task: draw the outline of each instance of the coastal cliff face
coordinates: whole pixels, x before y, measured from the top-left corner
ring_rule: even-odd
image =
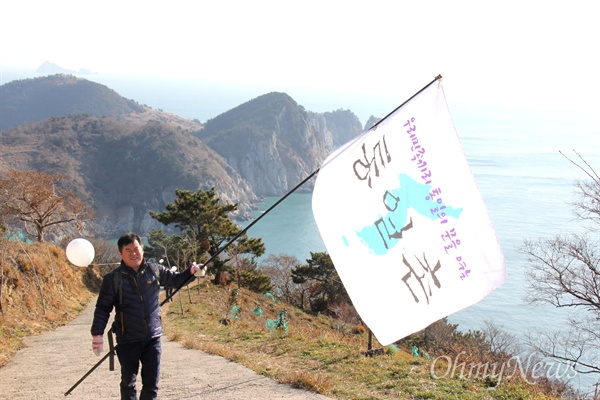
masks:
[[[10,169],[42,171],[48,173],[58,173],[66,176],[65,183],[77,196],[92,206],[96,212],[95,226],[97,234],[104,236],[115,236],[129,229],[145,234],[152,229],[165,229],[162,225],[150,217],[149,211],[162,211],[174,198],[176,189],[195,191],[199,189],[208,190],[214,187],[223,201],[239,204],[237,217],[244,218],[251,214],[252,204],[258,200],[249,184],[230,167],[225,160],[189,132],[154,118],[147,121],[133,120],[128,116],[115,119],[81,115],[54,118],[20,125],[0,136],[0,174]]]
[[[343,110],[321,114],[307,111],[286,94],[280,93],[271,93],[259,97],[246,103],[207,122],[203,130],[195,134],[225,159],[259,196],[270,196],[283,195],[293,188],[318,168],[331,151],[362,132],[362,128],[358,119],[352,112]],[[315,183],[313,179],[297,190],[301,192],[311,192]]]
[[[221,200],[239,205],[235,218],[248,219],[252,210],[261,197],[286,194],[318,168],[331,151],[363,132],[358,119],[349,109],[323,113],[308,112],[285,93],[269,93],[249,101],[203,124],[149,108],[122,97],[104,86],[71,76],[56,75],[46,78],[37,78],[0,86],[2,105],[0,145],[0,175],[9,169],[33,170],[66,175],[71,190],[95,209],[97,218],[95,222],[96,234],[111,237],[130,229],[145,235],[152,229],[169,230],[150,217],[149,211],[163,211],[168,203],[173,201],[176,189],[195,191],[215,189]],[[52,116],[41,114],[36,105],[53,103]],[[315,184],[312,178],[299,188],[300,192],[311,192]]]

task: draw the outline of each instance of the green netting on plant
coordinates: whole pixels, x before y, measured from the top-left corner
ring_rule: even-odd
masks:
[[[273,320],[269,319],[266,320],[266,327],[272,335],[277,331],[284,331],[287,335],[288,331],[288,327],[286,319],[286,311],[284,310],[279,313],[278,318]]]
[[[386,349],[386,353],[389,354],[393,354],[398,352],[399,350],[397,346],[393,344],[390,344]]]
[[[274,295],[268,292],[264,294],[266,295],[265,296],[269,298],[273,301],[277,303],[278,302],[276,298],[275,299]]]
[[[229,313],[228,314],[229,319],[231,320],[235,319],[239,319],[239,308],[237,305],[233,305]]]
[[[253,313],[261,317],[263,316],[263,309],[262,311],[261,307],[257,306],[253,309]]]

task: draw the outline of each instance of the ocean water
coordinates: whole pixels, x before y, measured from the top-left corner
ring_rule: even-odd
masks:
[[[580,230],[581,224],[574,220],[569,204],[574,194],[573,179],[586,178],[582,171],[568,161],[559,151],[574,159],[578,158],[571,149],[577,150],[600,173],[600,126],[597,115],[586,121],[559,115],[506,113],[487,110],[484,114],[469,107],[449,105],[461,143],[475,179],[486,205],[505,258],[507,273],[507,282],[480,302],[449,316],[450,322],[457,323],[462,331],[482,329],[487,321],[520,338],[535,329],[553,332],[564,327],[567,313],[547,305],[533,306],[524,301],[529,289],[525,275],[527,267],[526,257],[519,251],[525,240],[536,240]],[[104,84],[126,97],[155,108],[203,122],[262,94],[282,90],[249,86],[226,86],[203,82],[153,81],[97,76],[83,77]],[[292,194],[251,228],[248,233],[252,237],[262,237],[267,249],[267,254],[286,254],[294,256],[303,264],[314,251],[326,251],[312,214],[311,194]],[[401,98],[393,105],[387,98],[379,102],[300,92],[287,93],[309,111],[322,112],[343,108],[352,110],[364,124],[370,115],[384,116],[407,98]],[[3,71],[0,84],[36,75],[26,73],[7,73]],[[280,198],[271,197],[258,204],[257,217]],[[591,377],[578,376],[572,383],[589,388],[594,382]]]
[[[526,304],[524,298],[527,293],[527,283],[525,278],[526,262],[525,256],[518,251],[525,239],[548,238],[555,234],[568,232],[570,225],[575,225],[570,216],[567,203],[571,186],[569,179],[543,178],[528,176],[517,177],[493,173],[485,169],[502,170],[500,165],[480,168],[485,172],[474,175],[485,201],[501,247],[504,253],[507,270],[507,279],[505,284],[479,303],[450,316],[450,322],[458,324],[462,331],[481,329],[487,320],[516,335],[521,335],[533,328],[555,329],[563,323],[564,313],[550,307],[542,309]],[[253,237],[262,237],[267,249],[265,256],[272,254],[286,254],[294,256],[303,264],[310,258],[310,252],[327,251],[312,215],[312,194],[292,194],[250,228],[248,234]],[[279,200],[279,197],[269,197],[259,204],[259,208],[255,213],[256,218]],[[538,163],[555,157],[550,155],[537,156]]]

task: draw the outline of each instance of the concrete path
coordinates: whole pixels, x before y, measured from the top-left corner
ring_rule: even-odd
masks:
[[[84,400],[119,399],[119,383],[120,377],[118,361],[115,356],[115,371],[109,371],[108,359],[103,363],[72,391],[68,397],[63,396],[76,382],[100,360],[91,350],[90,328],[95,302],[95,298],[78,317],[69,324],[47,333],[30,337],[25,340],[27,348],[20,350],[5,367],[0,368],[0,400],[20,400],[79,399]],[[159,399],[214,399],[227,400],[260,399],[327,400],[327,397],[281,384],[272,379],[260,375],[249,369],[220,357],[208,354],[198,350],[190,350],[163,337],[163,350]],[[108,346],[105,338],[105,351]],[[138,392],[141,387],[138,381]]]

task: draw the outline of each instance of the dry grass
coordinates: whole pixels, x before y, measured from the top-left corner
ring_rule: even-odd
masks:
[[[22,347],[22,339],[27,336],[39,333],[67,323],[77,316],[93,295],[93,282],[98,280],[97,270],[74,267],[68,263],[63,250],[51,244],[41,243],[25,244],[11,241],[1,240],[0,246],[0,367],[4,366],[16,351]]]
[[[367,334],[356,327],[346,327],[322,316],[313,316],[285,304],[273,302],[269,297],[242,290],[236,299],[239,310],[238,318],[229,318],[233,323],[226,325],[220,321],[231,312],[230,289],[209,285],[185,290],[175,296],[175,301],[165,306],[163,317],[168,337],[189,347],[218,355],[239,363],[259,373],[276,379],[281,382],[339,399],[386,399],[391,398],[414,399],[537,399],[551,398],[538,392],[535,387],[517,381],[503,382],[494,390],[489,389],[489,382],[484,379],[433,378],[430,371],[432,363],[430,359],[413,357],[410,351],[388,347],[381,356],[367,357],[361,354],[367,349]],[[275,319],[283,309],[287,310],[287,334],[283,329],[271,331],[266,327],[266,319]],[[260,306],[262,317],[253,311]],[[442,363],[437,363],[435,368],[443,368]],[[374,347],[380,346],[375,342]]]

